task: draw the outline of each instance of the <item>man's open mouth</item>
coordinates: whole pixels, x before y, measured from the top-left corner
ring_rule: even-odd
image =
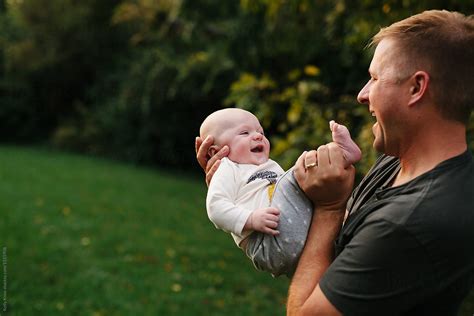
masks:
[[[262,145],[259,145],[255,146],[255,147],[251,149],[251,152],[255,153],[259,153],[263,152],[264,148],[264,146]]]

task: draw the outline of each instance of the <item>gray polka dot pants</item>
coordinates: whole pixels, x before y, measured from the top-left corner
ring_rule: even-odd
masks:
[[[299,187],[293,175],[293,169],[290,169],[279,178],[274,191],[271,206],[280,210],[280,220],[278,229],[281,233],[277,236],[256,232],[252,233],[249,237],[246,249],[246,254],[250,258],[257,269],[270,272],[272,275],[277,276],[284,274],[290,277],[294,273],[305,242],[312,216],[313,205],[306,197],[303,192]]]

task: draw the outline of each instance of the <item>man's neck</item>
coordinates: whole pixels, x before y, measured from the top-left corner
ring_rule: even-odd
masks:
[[[432,125],[437,127],[418,133],[413,139],[417,141],[412,142],[412,146],[403,151],[400,158],[401,169],[393,183],[392,186],[396,186],[401,185],[410,181],[422,174],[426,173],[434,168],[440,163],[446,160],[461,154],[467,150],[466,138],[465,134],[466,132],[465,128],[462,124],[453,122],[448,124]]]

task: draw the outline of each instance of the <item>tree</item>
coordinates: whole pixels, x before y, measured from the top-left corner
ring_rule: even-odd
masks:
[[[400,1],[290,0],[248,0],[234,1],[190,0],[176,1],[126,0],[84,1],[62,0],[13,0],[0,3],[4,9],[0,17],[0,32],[2,75],[0,79],[0,140],[50,141],[56,146],[88,153],[107,155],[131,161],[183,168],[197,168],[193,150],[193,142],[203,118],[220,107],[237,106],[251,110],[260,118],[271,137],[273,147],[272,156],[286,167],[291,166],[302,151],[330,140],[328,121],[334,119],[347,125],[362,148],[365,156],[357,169],[363,174],[375,159],[370,128],[372,119],[364,107],[357,105],[355,96],[366,80],[371,51],[364,49],[369,39],[380,27],[428,8],[444,8],[469,13],[473,11],[474,5],[470,1],[444,0]],[[471,120],[469,132],[472,149],[474,125]]]

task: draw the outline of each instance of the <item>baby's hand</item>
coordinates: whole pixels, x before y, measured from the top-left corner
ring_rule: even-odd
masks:
[[[278,209],[271,207],[268,208],[258,209],[252,212],[247,222],[250,229],[268,234],[275,235],[279,235],[279,231],[275,229],[278,227],[279,217],[280,212]]]

